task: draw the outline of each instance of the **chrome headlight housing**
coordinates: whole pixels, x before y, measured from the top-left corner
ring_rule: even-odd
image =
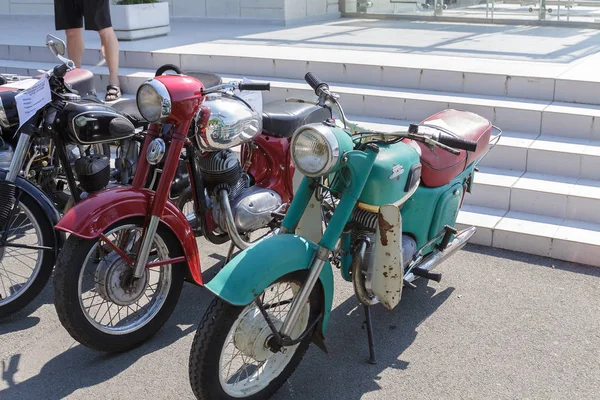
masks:
[[[137,92],[136,99],[138,109],[143,118],[150,122],[157,122],[170,116],[171,110],[171,101],[169,93],[164,84],[157,80],[153,79],[146,82],[140,86]]]
[[[242,100],[222,93],[215,93],[206,96],[203,106],[207,107],[211,111],[205,127],[197,137],[200,148],[209,151],[232,148],[246,142],[250,141],[262,132],[262,115],[260,115]]]
[[[326,175],[339,163],[341,154],[338,140],[331,127],[323,123],[310,124],[305,125],[297,129],[292,138],[291,145],[291,156],[295,166],[304,175],[308,177],[318,177]]]

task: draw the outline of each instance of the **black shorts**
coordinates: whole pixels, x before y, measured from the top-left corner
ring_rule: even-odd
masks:
[[[83,20],[85,20],[85,30],[99,31],[112,26],[110,15],[109,0],[54,0],[55,22],[56,30],[83,28]]]

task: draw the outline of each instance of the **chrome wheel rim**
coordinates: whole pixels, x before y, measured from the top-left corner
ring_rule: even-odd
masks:
[[[19,248],[1,247],[0,252],[0,306],[3,306],[15,300],[29,289],[39,274],[41,267],[43,255],[43,250],[38,250]],[[33,246],[42,246],[41,229],[37,221],[30,210],[20,202],[10,225],[7,243],[23,244]],[[30,260],[36,264],[32,267],[26,263]]]
[[[284,353],[280,352],[276,353],[271,352],[266,344],[271,335],[271,332],[255,303],[250,303],[239,315],[230,330],[221,351],[219,362],[219,380],[222,388],[230,396],[238,398],[247,397],[262,391],[275,379],[281,374],[294,355],[298,345],[286,347]],[[262,301],[275,326],[279,329],[290,311],[291,301],[300,289],[300,283],[289,281],[275,282],[262,293]],[[297,323],[292,332],[291,337],[295,339],[307,328],[310,314],[310,304],[307,302],[302,309]]]
[[[133,272],[133,268],[127,265],[122,258],[102,241],[97,241],[88,253],[79,274],[78,289],[79,304],[87,320],[101,332],[113,335],[122,335],[131,333],[140,329],[153,319],[165,303],[170,289],[172,276],[172,265],[165,265],[146,269],[144,276],[131,285],[127,285]],[[134,259],[141,240],[143,229],[136,225],[123,225],[107,233],[106,237],[118,246],[119,241],[123,242],[121,248],[130,258]],[[168,259],[168,249],[161,237],[156,234],[152,245],[148,262]]]

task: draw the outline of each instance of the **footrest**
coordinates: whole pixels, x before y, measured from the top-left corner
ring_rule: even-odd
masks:
[[[440,273],[435,273],[416,267],[411,270],[412,273],[416,276],[418,276],[426,279],[435,281],[439,283],[440,282],[442,278],[442,274]]]

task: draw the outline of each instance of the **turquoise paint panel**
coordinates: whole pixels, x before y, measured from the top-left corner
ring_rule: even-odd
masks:
[[[411,146],[401,142],[393,145],[379,145],[379,153],[363,190],[358,201],[371,205],[380,206],[387,204],[392,204],[399,200],[406,195],[405,191],[409,172],[412,166],[420,162],[419,156],[416,150]]]
[[[452,193],[458,188],[461,192],[462,197],[463,184],[468,181],[469,177],[473,172],[473,167],[470,167],[448,184],[440,187],[431,188],[420,186],[415,193],[403,206],[401,212],[403,220],[403,229],[404,233],[409,233],[413,235],[417,243],[417,248],[420,248],[439,233],[445,224],[452,226],[455,224],[460,202],[448,204],[444,201],[440,202],[442,196],[451,196],[453,199]],[[453,204],[456,204],[454,212],[449,211]],[[437,211],[438,205],[442,211]],[[457,185],[461,185],[459,189]]]
[[[276,236],[266,239],[243,251],[227,264],[205,287],[213,293],[230,304],[238,306],[246,306],[270,284],[282,276],[294,271],[308,269],[317,248],[317,245],[301,237],[290,234]],[[324,312],[322,328],[323,334],[331,312],[333,296],[333,275],[330,263],[327,261],[319,277],[323,288],[324,296]]]

